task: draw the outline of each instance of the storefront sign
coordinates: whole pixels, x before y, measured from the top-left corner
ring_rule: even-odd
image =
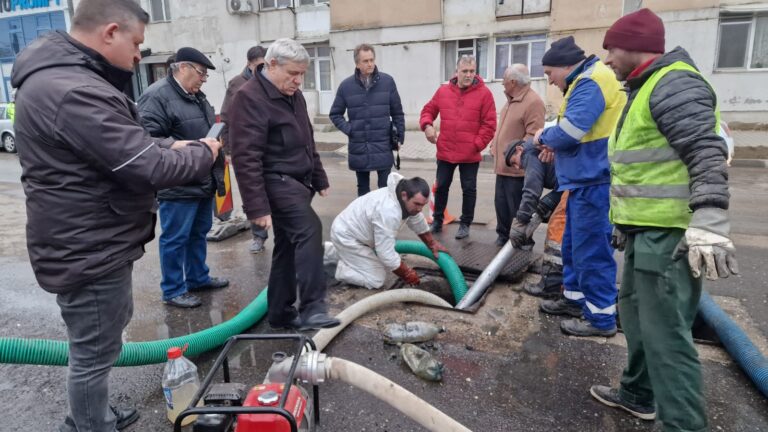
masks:
[[[42,8],[46,8],[52,6],[60,6],[61,0],[0,0],[0,13],[12,12]]]

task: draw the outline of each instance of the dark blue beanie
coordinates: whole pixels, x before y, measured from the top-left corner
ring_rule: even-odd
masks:
[[[573,36],[568,36],[552,43],[551,47],[544,55],[542,59],[543,66],[570,66],[578,63],[586,58],[583,50],[577,45],[575,43]]]

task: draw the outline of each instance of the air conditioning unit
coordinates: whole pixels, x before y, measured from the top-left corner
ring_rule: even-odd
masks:
[[[250,14],[256,10],[253,6],[252,1],[259,1],[257,0],[225,0],[227,3],[227,9],[230,14]]]

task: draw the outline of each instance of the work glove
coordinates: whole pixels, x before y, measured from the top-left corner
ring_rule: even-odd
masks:
[[[616,227],[614,227],[611,236],[611,246],[615,249],[619,251],[624,251],[626,246],[627,235]]]
[[[677,260],[687,254],[688,262],[694,278],[699,278],[703,272],[708,280],[716,280],[720,278],[726,278],[731,274],[739,274],[738,266],[735,256],[735,246],[728,236],[730,229],[727,213],[724,209],[704,208],[694,211],[691,222],[683,237],[678,244],[673,253],[673,259]]]
[[[406,283],[406,284],[410,285],[415,286],[420,284],[420,280],[416,271],[408,266],[405,262],[401,261],[401,263],[399,267],[392,272]]]
[[[552,191],[546,195],[541,198],[538,203],[536,208],[536,212],[540,215],[542,222],[548,223],[550,217],[555,209],[559,203],[563,192]]]
[[[534,213],[528,223],[524,223],[517,219],[518,218],[513,219],[511,226],[509,240],[515,248],[519,248],[530,243],[530,241],[535,231],[541,223],[541,217],[538,213]]]
[[[419,237],[432,252],[435,259],[438,259],[440,252],[448,253],[448,251],[439,241],[435,240],[431,232],[429,231],[418,235]]]

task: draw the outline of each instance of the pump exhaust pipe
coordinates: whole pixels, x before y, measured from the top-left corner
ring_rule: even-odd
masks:
[[[516,249],[510,241],[508,241],[485,269],[456,306],[454,309],[465,310],[473,305],[484,295],[488,288],[492,285],[499,274],[509,261]]]

